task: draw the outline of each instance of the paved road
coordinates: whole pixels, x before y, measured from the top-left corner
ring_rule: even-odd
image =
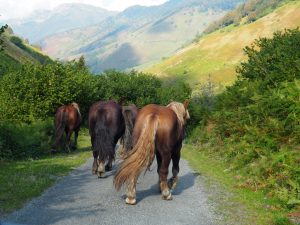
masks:
[[[83,165],[61,180],[55,185],[50,188],[41,196],[31,201],[22,209],[10,215],[2,224],[46,225],[50,224],[63,225],[92,225],[96,224],[125,225],[169,225],[198,225],[220,224],[220,220],[216,221],[216,217],[204,191],[201,177],[197,177],[193,171],[188,166],[186,161],[181,160],[180,165],[181,167],[179,183],[173,193],[173,201],[163,201],[159,195],[157,182],[156,165],[152,165],[152,172],[147,172],[145,176],[140,178],[137,187],[137,205],[133,206],[126,205],[124,199],[125,198],[124,191],[116,192],[113,187],[113,176],[114,170],[104,179],[99,179],[91,173],[92,158]]]

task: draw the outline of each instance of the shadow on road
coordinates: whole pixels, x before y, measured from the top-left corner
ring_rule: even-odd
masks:
[[[175,196],[180,194],[194,185],[196,176],[192,173],[187,173],[179,178],[179,181],[175,189],[172,194]],[[152,185],[149,189],[141,191],[137,190],[137,204],[144,199],[151,196],[156,195],[160,196],[160,191],[159,187],[158,182],[157,183]],[[125,194],[123,197],[125,198]]]

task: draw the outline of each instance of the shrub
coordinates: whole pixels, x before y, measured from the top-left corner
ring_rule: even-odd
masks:
[[[214,110],[209,112],[208,119],[213,125],[213,129],[207,135],[207,125],[197,129],[198,136],[193,132],[193,143],[200,144],[208,143],[212,145],[214,150],[225,158],[232,168],[244,174],[246,178],[244,183],[239,186],[254,189],[260,188],[266,190],[268,196],[273,196],[279,199],[284,207],[292,207],[299,204],[300,174],[299,165],[300,153],[298,149],[300,142],[300,58],[300,31],[296,29],[273,33],[274,37],[270,39],[264,38],[255,41],[251,47],[246,47],[245,51],[248,57],[248,61],[241,64],[238,69],[239,77],[235,84],[229,87],[215,98]]]
[[[31,124],[17,123],[12,123],[5,121],[0,121],[0,160],[7,159],[35,158],[37,158],[49,153],[52,138],[53,134],[53,120],[48,120],[46,121],[37,121]]]

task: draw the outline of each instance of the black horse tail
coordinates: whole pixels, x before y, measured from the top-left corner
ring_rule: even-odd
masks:
[[[101,110],[98,114],[97,117],[95,126],[94,130],[95,132],[95,136],[93,146],[93,150],[97,152],[98,152],[98,156],[100,161],[104,161],[108,159],[110,159],[114,160],[115,156],[115,152],[114,147],[112,142],[113,138],[111,136],[109,128],[105,124],[106,120],[104,111]]]
[[[64,109],[62,113],[60,113],[59,118],[57,118],[59,122],[58,126],[56,127],[55,134],[55,141],[53,145],[53,148],[57,148],[65,130],[65,129],[67,122],[67,113]]]
[[[132,134],[134,126],[134,119],[132,113],[130,109],[124,107],[122,111],[123,117],[124,117],[125,125],[125,131],[122,137],[123,147],[125,151],[125,153],[127,153],[131,150],[133,146],[132,145]]]

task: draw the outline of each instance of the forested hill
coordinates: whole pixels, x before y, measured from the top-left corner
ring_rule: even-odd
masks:
[[[15,35],[10,27],[7,27],[5,30],[3,26],[2,29],[4,31],[0,36],[1,43],[0,60],[0,76],[4,75],[8,70],[17,69],[20,65],[28,63],[41,64],[45,64],[51,62],[52,60],[41,52],[38,46],[32,46],[28,44],[28,42]]]
[[[242,60],[246,59],[243,49],[245,46],[249,45],[256,39],[260,37],[271,37],[275,31],[293,28],[300,26],[300,1],[287,1],[276,4],[276,9],[270,7],[260,11],[267,15],[260,14],[256,19],[252,18],[249,22],[249,16],[254,15],[249,13],[239,20],[225,26],[224,22],[224,18],[218,23],[221,27],[226,26],[209,34],[203,35],[194,43],[179,51],[173,56],[164,60],[150,68],[144,70],[151,72],[157,74],[162,77],[174,77],[186,80],[193,84],[207,81],[209,74],[213,82],[219,83],[227,85],[232,83],[236,78],[235,68]],[[247,3],[254,1],[252,0]]]

